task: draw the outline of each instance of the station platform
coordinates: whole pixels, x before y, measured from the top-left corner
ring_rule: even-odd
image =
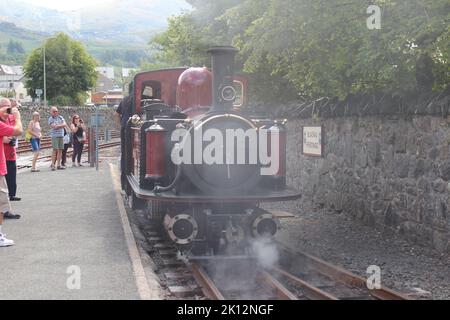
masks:
[[[84,167],[71,167],[70,159],[66,170],[50,171],[49,162],[39,165],[41,172],[33,173],[28,169],[17,174],[18,194],[22,201],[12,203],[12,211],[22,215],[21,219],[3,221],[3,232],[16,243],[13,247],[0,248],[0,299],[45,299],[54,300],[105,299],[109,300],[152,299],[152,292],[145,281],[139,255],[121,199],[117,157],[111,157],[101,161],[98,172],[87,163],[83,163]]]

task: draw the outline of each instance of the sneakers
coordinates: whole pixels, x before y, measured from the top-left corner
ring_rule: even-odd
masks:
[[[14,245],[14,241],[12,240],[7,239],[6,236],[6,235],[0,233],[0,247],[5,247],[12,246]]]
[[[12,213],[8,211],[3,214],[3,215],[5,219],[20,219],[21,217],[21,215]]]

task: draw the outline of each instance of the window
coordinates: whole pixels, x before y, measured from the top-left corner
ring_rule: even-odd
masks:
[[[149,86],[146,86],[143,91],[143,96],[153,97],[154,96],[153,92],[153,88]]]
[[[161,99],[161,83],[158,81],[151,80],[143,83],[142,98],[142,100],[149,99]]]

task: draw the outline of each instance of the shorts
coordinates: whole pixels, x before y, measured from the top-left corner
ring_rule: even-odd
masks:
[[[52,137],[52,148],[55,150],[63,150],[64,148],[64,146],[63,137]]]
[[[40,139],[38,138],[32,138],[30,141],[31,147],[33,152],[37,152],[40,151]]]
[[[4,213],[12,210],[11,209],[9,198],[9,194],[8,187],[6,181],[5,176],[0,176],[0,212]]]

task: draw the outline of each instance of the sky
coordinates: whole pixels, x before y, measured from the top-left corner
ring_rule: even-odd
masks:
[[[65,1],[57,0],[20,0],[23,2],[29,3],[38,6],[46,7],[60,11],[74,10],[102,3],[109,2],[109,0],[83,0],[69,1],[63,0]]]

